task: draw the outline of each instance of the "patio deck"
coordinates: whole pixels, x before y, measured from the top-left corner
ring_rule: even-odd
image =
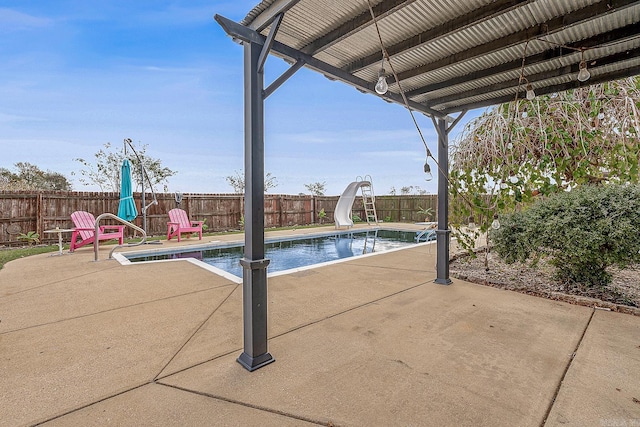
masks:
[[[184,261],[126,265],[106,259],[111,246],[100,248],[100,262],[94,262],[91,246],[63,256],[38,255],[8,263],[0,274],[0,426],[31,425],[145,425],[298,426],[307,425],[368,426],[373,425],[450,426],[640,426],[640,317],[577,306],[455,280],[451,286],[435,285],[435,245],[422,245],[401,251],[354,259],[345,263],[269,278],[269,350],[277,361],[250,374],[235,361],[242,350],[242,286]],[[237,236],[208,237],[203,240],[241,239]],[[184,239],[180,246],[201,242]],[[177,242],[164,242],[163,247],[178,246]]]

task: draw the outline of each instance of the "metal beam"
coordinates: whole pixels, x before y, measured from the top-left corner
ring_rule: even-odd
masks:
[[[446,129],[446,133],[449,134],[466,114],[468,110],[462,110],[458,116],[455,119]]]
[[[627,39],[637,38],[637,25],[633,24],[607,32],[599,34],[590,38],[571,43],[567,43],[565,47],[555,47],[527,57],[526,62],[527,67],[560,58],[576,52],[574,49],[584,49],[597,48],[610,43],[618,43]],[[446,80],[426,85],[406,92],[407,97],[412,98],[420,95],[461,84],[465,84],[491,76],[521,69],[522,63],[522,58],[518,58],[509,62],[485,69],[480,69],[472,73],[456,77]]]
[[[535,0],[499,0],[488,5],[475,10],[467,14],[454,19],[439,26],[415,35],[391,46],[388,46],[386,50],[391,57],[415,48],[439,38],[445,37],[466,27],[472,26],[493,18],[498,15],[521,6]],[[352,73],[377,63],[381,60],[381,53],[377,52],[349,64],[342,68],[346,71]]]
[[[270,261],[264,257],[264,124],[263,73],[259,71],[259,61],[264,44],[246,42],[244,48],[245,144],[244,150],[245,160],[245,240],[244,257],[240,262],[243,268],[243,322],[244,350],[237,360],[247,370],[254,371],[276,360],[268,352],[267,343],[267,309],[268,305],[267,292],[267,267]]]
[[[300,51],[283,44],[275,40],[272,46],[272,51],[283,57],[293,61],[297,61],[301,60],[305,62],[305,66],[321,73],[330,78],[342,81],[363,91],[405,106],[404,101],[401,95],[390,91],[386,94],[381,96],[375,92],[375,82],[370,82],[350,74],[338,68],[317,59]],[[219,15],[215,15],[215,19],[229,35],[242,41],[260,44],[265,44],[265,37],[250,29]],[[445,116],[442,112],[432,109],[425,105],[411,101],[409,101],[409,108],[420,112],[430,116],[441,117]]]
[[[262,74],[264,67],[265,63],[269,54],[270,50],[283,18],[284,14],[280,13],[275,19],[268,35],[262,48],[258,62],[258,72]]]
[[[372,24],[373,22],[370,12],[367,8],[364,12],[315,40],[300,50],[308,54],[313,55],[322,51],[345,39]],[[416,0],[385,0],[372,7],[376,19],[381,19],[413,3]],[[377,61],[381,60],[381,54],[379,54]]]
[[[516,78],[510,80],[477,88],[475,89],[429,100],[430,105],[434,106],[447,104],[448,103],[505,90],[511,88],[516,88],[518,83]],[[545,80],[566,75],[575,74],[579,71],[579,62],[574,62],[576,63],[530,75],[525,75],[530,84]],[[629,60],[634,58],[640,56],[640,47],[605,57],[598,58],[596,62],[598,67],[590,67],[590,70],[596,70],[602,67],[619,62]]]
[[[638,75],[640,74],[640,64],[626,69],[620,70],[591,77],[587,82],[582,83],[576,80],[561,84],[546,87],[535,90],[537,96],[552,93],[556,93],[587,86]],[[510,102],[515,100],[515,87],[514,94],[502,96],[475,102],[466,103],[443,110],[448,114],[457,112],[465,109],[469,110],[479,108]],[[525,89],[521,89],[518,94],[518,99],[525,99],[526,93]]]
[[[593,20],[596,16],[622,10],[627,7],[638,5],[636,0],[605,0],[573,12],[568,15],[554,18],[546,22],[491,41],[454,54],[433,62],[402,72],[398,73],[398,79],[404,80],[427,73],[464,61],[482,56],[520,44],[537,37],[545,36],[568,29],[569,27]],[[390,77],[388,80],[389,84],[395,83],[395,79]]]
[[[263,11],[253,18],[250,23],[242,22],[249,28],[259,33],[264,29],[268,27],[278,15],[286,12],[298,3],[301,0],[276,0]]]
[[[263,91],[263,98],[265,99],[269,96],[279,87],[294,74],[304,65],[304,61],[300,60],[295,63],[273,82]]]

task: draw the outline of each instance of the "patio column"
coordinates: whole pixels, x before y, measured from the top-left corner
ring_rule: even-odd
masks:
[[[444,118],[439,118],[434,122],[438,136],[438,198],[437,227],[436,233],[437,239],[437,262],[436,266],[437,276],[434,282],[438,284],[442,284],[447,285],[452,283],[449,277],[449,249],[450,235],[451,231],[448,227],[448,177],[449,173],[448,154],[448,134],[447,123]]]
[[[244,150],[245,158],[245,246],[244,257],[240,262],[243,268],[243,304],[244,350],[237,360],[246,370],[253,371],[275,361],[267,349],[267,267],[270,261],[264,258],[264,100],[263,96],[264,76],[261,64],[261,55],[263,44],[246,41],[244,47],[245,144]]]

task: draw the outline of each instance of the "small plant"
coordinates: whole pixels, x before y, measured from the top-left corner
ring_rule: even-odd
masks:
[[[327,216],[326,212],[325,211],[323,207],[318,213],[318,217],[320,224],[323,224],[324,220]]]
[[[23,234],[25,233],[20,233],[20,235],[16,238],[19,240],[23,240],[27,242],[29,246],[40,242],[39,235],[39,233],[32,231],[27,232],[29,233]]]
[[[241,229],[244,229],[245,225],[245,220],[244,215],[241,215],[241,218],[239,222],[239,225]]]
[[[385,216],[384,218],[384,222],[390,222],[392,221],[391,216]]]
[[[209,227],[206,223],[206,218],[204,218],[203,221],[202,228],[203,232],[208,232],[206,231],[210,228]]]
[[[352,217],[352,221],[355,223],[362,222],[362,220],[357,214],[353,214]]]
[[[427,222],[430,221],[431,218],[433,214],[433,209],[429,207],[425,208],[423,208],[420,206],[418,206],[418,214],[425,217],[425,221]]]

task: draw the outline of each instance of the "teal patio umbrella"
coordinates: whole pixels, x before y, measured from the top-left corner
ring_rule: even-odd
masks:
[[[133,198],[133,194],[131,178],[131,171],[130,164],[128,159],[124,159],[121,171],[121,189],[118,216],[119,217],[127,221],[131,221],[137,217],[138,213]]]

